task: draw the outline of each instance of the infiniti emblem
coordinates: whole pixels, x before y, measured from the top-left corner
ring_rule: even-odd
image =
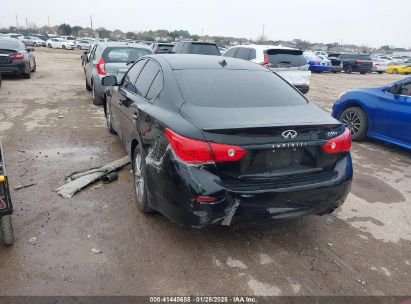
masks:
[[[294,130],[287,130],[283,132],[281,133],[283,134],[281,134],[284,139],[293,139],[297,136],[297,132]]]

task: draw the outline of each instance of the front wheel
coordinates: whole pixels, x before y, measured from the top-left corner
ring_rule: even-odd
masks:
[[[50,44],[46,45],[49,47],[47,48],[52,48],[52,45]]]
[[[393,74],[398,74],[398,69],[396,68],[393,69]]]
[[[66,47],[65,44],[64,46],[63,44],[62,49],[64,49],[65,51]]]
[[[357,107],[351,107],[344,110],[340,116],[340,120],[351,132],[353,141],[360,141],[365,139],[367,132],[368,126],[368,122],[367,117],[365,113],[361,108]]]
[[[13,244],[14,240],[14,236],[12,224],[10,215],[5,215],[7,216],[0,217],[0,223],[1,231],[3,238],[3,244],[7,246],[9,246]]]
[[[105,108],[106,122],[108,130],[111,134],[116,134],[116,132],[114,128],[113,127],[113,121],[111,109],[111,105],[110,107],[107,101],[105,104]]]
[[[147,193],[146,182],[146,166],[144,158],[139,146],[137,145],[134,150],[132,164],[132,168],[134,180],[134,186],[137,204],[140,210],[145,213],[148,213],[153,211],[149,206]]]
[[[352,72],[352,66],[351,65],[347,65],[344,69],[347,74],[351,74]]]

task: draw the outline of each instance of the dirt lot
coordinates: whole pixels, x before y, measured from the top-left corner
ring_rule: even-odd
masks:
[[[101,165],[126,155],[118,138],[106,132],[103,110],[91,105],[91,94],[85,90],[84,78],[79,58],[81,52],[38,49],[36,53],[38,65],[37,71],[30,80],[5,79],[0,90],[0,133],[3,138],[16,213],[13,218],[16,238],[15,244],[7,248],[0,245],[0,275],[1,294],[8,295],[180,295],[186,294],[219,295],[225,294],[286,295],[406,295],[411,291],[411,152],[374,141],[354,145],[352,150],[355,166],[355,178],[351,195],[343,206],[332,215],[320,217],[312,216],[285,223],[233,232],[220,228],[198,231],[179,227],[158,214],[144,215],[138,211],[134,199],[129,166],[122,170],[118,181],[108,185],[93,185],[67,201],[52,191],[62,184],[69,173]],[[391,75],[351,75],[315,74],[312,78],[312,86],[309,98],[328,111],[339,94],[349,88],[382,85],[404,77]],[[12,188],[29,183],[37,183],[31,187],[19,190]],[[92,248],[101,249],[102,253],[93,255]],[[36,245],[28,242],[33,236],[37,238]]]

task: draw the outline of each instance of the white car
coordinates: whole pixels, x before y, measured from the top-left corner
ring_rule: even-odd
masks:
[[[382,74],[388,70],[388,66],[389,66],[390,62],[389,60],[380,58],[375,56],[371,56],[371,58],[373,62],[373,66],[372,71],[377,73]]]
[[[264,66],[270,70],[275,72],[297,88],[304,94],[308,93],[309,89],[311,73],[309,66],[301,50],[297,49],[278,46],[266,45],[240,45],[232,47],[225,52],[223,56],[228,57],[232,57],[251,61]]]
[[[66,40],[59,38],[52,38],[46,41],[47,47],[52,48],[56,48],[69,49],[73,50],[75,49],[75,45],[74,41],[70,40]]]

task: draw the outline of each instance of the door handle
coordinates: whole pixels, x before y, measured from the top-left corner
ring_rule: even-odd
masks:
[[[138,114],[136,111],[132,116],[133,119],[136,120],[138,119]]]

